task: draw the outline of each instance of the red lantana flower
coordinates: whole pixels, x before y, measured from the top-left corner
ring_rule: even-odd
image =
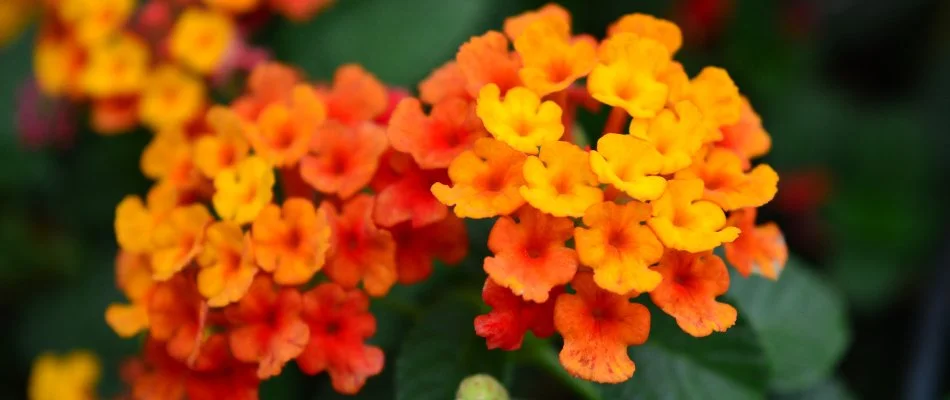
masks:
[[[326,213],[333,231],[331,253],[324,271],[330,279],[346,288],[354,288],[362,280],[365,291],[372,296],[384,296],[396,280],[395,254],[396,250],[394,240],[389,232],[380,228],[373,222],[372,213],[376,202],[374,197],[367,195],[358,195],[345,202],[340,213],[333,205],[325,202],[321,207]]]
[[[357,289],[347,290],[335,283],[323,283],[303,295],[303,316],[310,328],[310,339],[303,353],[297,358],[297,362],[303,372],[312,375],[327,371],[334,389],[343,394],[356,394],[364,384],[367,378],[380,373],[384,364],[384,354],[380,348],[367,345],[363,342],[375,333],[376,323],[374,316],[369,312],[369,298]]]
[[[483,287],[482,298],[493,309],[489,313],[476,317],[474,325],[476,333],[480,336],[485,338],[489,349],[515,350],[520,348],[525,334],[530,329],[538,338],[545,338],[551,336],[554,332],[554,308],[556,299],[565,289],[561,286],[554,287],[549,294],[548,300],[542,304],[524,300],[506,288],[497,284],[488,277]]]

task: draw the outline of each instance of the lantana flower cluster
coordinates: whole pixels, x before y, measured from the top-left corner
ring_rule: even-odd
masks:
[[[125,132],[141,123],[153,130],[173,129],[195,123],[202,118],[209,103],[210,88],[224,86],[236,72],[247,71],[269,57],[266,51],[249,45],[245,39],[263,23],[269,12],[277,12],[293,19],[305,19],[329,4],[330,0],[150,0],[138,7],[135,0],[43,0],[42,19],[34,55],[35,83],[46,102],[64,101],[68,104],[89,104],[90,122],[95,131],[102,134],[115,134]],[[36,136],[42,133],[25,132]]]
[[[415,283],[431,275],[434,259],[451,265],[464,259],[469,245],[464,224],[428,191],[435,182],[449,183],[446,168],[453,156],[434,162],[406,152],[404,132],[387,128],[393,106],[400,96],[357,65],[341,66],[331,83],[308,84],[292,67],[266,62],[252,71],[245,94],[229,105],[210,107],[199,126],[160,130],[143,153],[141,169],[156,182],[145,198],[129,195],[116,208],[115,231],[121,249],[117,258],[116,279],[129,302],[109,306],[105,319],[120,336],[132,337],[146,331],[145,353],[127,372],[132,398],[255,399],[259,382],[279,374],[288,362],[294,361],[305,374],[328,373],[336,391],[349,394],[358,392],[367,379],[383,370],[383,350],[365,342],[376,332],[376,319],[368,310],[370,297],[384,296],[395,283]]]
[[[579,378],[611,384],[629,379],[636,369],[626,350],[648,340],[651,316],[646,306],[630,300],[645,294],[685,332],[698,338],[727,330],[736,323],[737,309],[716,299],[730,288],[726,263],[713,250],[724,246],[727,259],[744,276],[755,273],[777,280],[788,254],[776,225],[755,226],[756,210],[776,195],[778,176],[770,166],[751,162],[769,151],[771,141],[760,120],[725,70],[707,66],[691,79],[674,57],[683,40],[676,24],[642,14],[625,15],[610,26],[605,40],[572,33],[570,14],[555,4],[505,20],[503,32],[490,31],[461,45],[455,60],[437,69],[420,87],[420,100],[432,108],[426,117],[417,99],[404,100],[395,110],[390,130],[404,132],[409,140],[393,140],[394,147],[414,155],[419,164],[447,165],[451,183],[433,183],[431,192],[460,218],[497,218],[486,243],[493,254],[483,261],[487,276],[482,295],[492,311],[475,319],[475,331],[486,339],[488,348],[518,349],[527,330],[542,338],[559,332],[564,342],[559,359],[566,370]],[[572,133],[578,106],[596,110],[602,105],[611,108],[603,132],[592,149],[577,146]],[[487,135],[455,135],[463,123],[483,126]]]

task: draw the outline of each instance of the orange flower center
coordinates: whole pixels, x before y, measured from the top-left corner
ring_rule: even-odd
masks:
[[[569,79],[573,72],[571,64],[566,60],[562,58],[551,61],[547,69],[548,79],[552,82],[561,82]]]

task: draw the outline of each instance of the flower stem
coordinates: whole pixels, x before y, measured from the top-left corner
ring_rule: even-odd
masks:
[[[612,133],[622,133],[626,130],[623,129],[628,117],[626,110],[619,107],[614,107],[611,111],[605,124],[603,134]]]
[[[283,190],[284,200],[294,197],[300,197],[305,199],[312,200],[313,192],[309,185],[305,182],[302,179],[298,169],[295,164],[294,166],[285,167],[280,169],[281,179],[281,183]]]

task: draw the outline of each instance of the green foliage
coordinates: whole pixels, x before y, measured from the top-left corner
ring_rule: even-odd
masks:
[[[453,57],[459,45],[480,32],[487,25],[494,1],[490,0],[424,0],[408,2],[397,0],[348,0],[339,2],[317,18],[301,25],[282,21],[275,32],[276,45],[275,50],[278,58],[302,68],[314,77],[329,78],[337,67],[343,64],[357,62],[387,83],[409,87],[425,77],[430,71]]]
[[[400,400],[441,400],[453,398],[459,383],[467,376],[480,373],[488,374],[500,380],[504,372],[505,354],[499,351],[487,351],[484,340],[475,334],[472,321],[479,311],[476,303],[465,301],[456,297],[449,297],[438,302],[424,313],[416,326],[411,329],[394,364],[395,370],[396,386],[395,399]]]
[[[742,321],[724,333],[714,334],[705,338],[695,338],[683,332],[669,316],[651,307],[652,316],[650,337],[645,345],[631,348],[629,352],[638,369],[630,380],[620,384],[603,386],[604,399],[702,399],[709,398],[732,399],[759,399],[765,396],[768,365],[751,327]]]
[[[837,293],[796,259],[792,257],[777,283],[755,276],[746,279],[733,270],[728,297],[738,309],[741,317],[745,319],[755,332],[771,365],[770,387],[774,390],[785,392],[804,388],[818,383],[830,376],[848,345],[850,337],[843,303]]]

